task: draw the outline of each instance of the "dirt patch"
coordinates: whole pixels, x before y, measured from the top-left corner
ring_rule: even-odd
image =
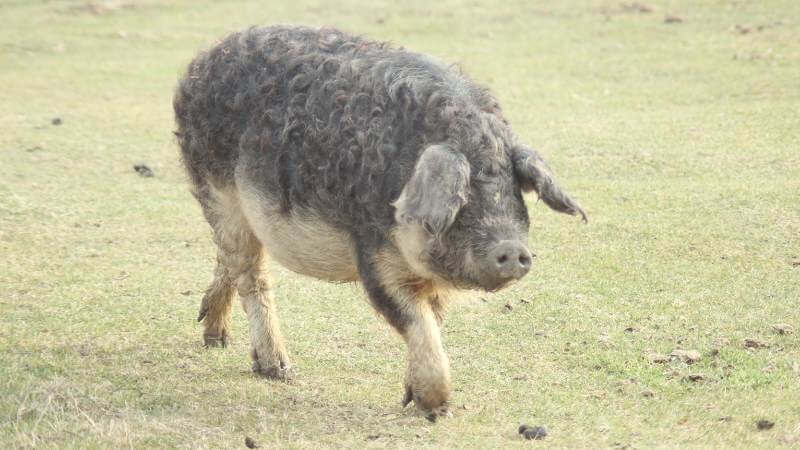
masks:
[[[603,7],[598,10],[599,13],[605,15],[606,17],[614,15],[631,14],[648,14],[653,12],[653,8],[645,3],[639,2],[624,2],[617,5],[618,6]]]
[[[788,335],[793,333],[794,331],[793,326],[789,324],[773,324],[772,327],[773,331],[780,335]]]
[[[117,1],[115,2],[87,2],[82,4],[70,6],[67,10],[67,12],[74,13],[87,13],[93,15],[100,16],[109,14],[119,10],[130,9],[134,9],[138,6],[132,2],[123,2]]]
[[[677,24],[682,23],[684,22],[683,18],[673,15],[666,15],[663,22],[666,24]]]

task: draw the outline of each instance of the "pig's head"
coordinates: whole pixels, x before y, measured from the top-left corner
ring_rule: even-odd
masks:
[[[535,256],[528,248],[529,216],[522,194],[533,190],[551,209],[573,215],[579,214],[586,220],[585,212],[556,183],[547,165],[535,151],[524,146],[511,147],[490,161],[470,161],[466,156],[445,144],[428,146],[417,160],[412,176],[394,204],[396,221],[395,240],[403,256],[415,272],[421,276],[441,278],[461,288],[476,288],[492,291],[500,289],[526,275],[530,269]]]

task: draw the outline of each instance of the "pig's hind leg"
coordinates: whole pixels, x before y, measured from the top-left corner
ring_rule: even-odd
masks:
[[[253,371],[268,378],[289,380],[293,374],[279,325],[273,290],[270,285],[263,246],[252,232],[242,212],[236,188],[232,187],[227,189],[208,189],[204,195],[205,201],[201,200],[206,217],[214,231],[214,240],[218,248],[216,276],[204,297],[199,319],[205,318],[206,330],[203,335],[207,346],[213,345],[215,338],[224,346],[227,342],[229,334],[232,297],[234,290],[238,292],[249,323],[252,348]]]
[[[194,193],[202,207],[204,215],[212,229],[214,241],[218,249],[217,254],[217,261],[213,280],[207,289],[203,298],[197,320],[204,323],[203,339],[205,347],[227,347],[231,338],[231,314],[232,300],[236,290],[236,282],[226,264],[228,251],[223,250],[230,239],[226,234],[226,219],[224,213],[224,205],[219,203],[218,193],[206,184],[197,188]]]

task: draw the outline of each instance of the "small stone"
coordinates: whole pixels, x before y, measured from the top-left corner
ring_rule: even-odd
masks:
[[[636,331],[637,330],[633,327],[628,327],[623,330],[626,332],[632,333]]]
[[[666,15],[664,21],[664,23],[668,24],[681,23],[683,22],[683,19],[677,16],[671,15]]]
[[[250,437],[246,437],[245,440],[245,446],[248,448],[253,449],[260,448],[260,445],[254,440]]]
[[[774,324],[776,325],[772,325],[773,330],[778,334],[783,335],[787,335],[792,334],[794,330],[793,329],[792,325],[788,324]]]
[[[721,422],[728,422],[732,421],[732,417],[730,416],[724,416],[717,419]]]
[[[61,118],[60,117],[56,117],[51,120],[51,124],[55,126],[58,126],[62,124],[63,122]]]
[[[656,395],[655,394],[652,390],[645,390],[641,392],[641,395],[646,398],[652,398]]]
[[[186,290],[182,292],[181,291],[181,295],[187,296],[192,294],[192,291],[190,290]]]
[[[669,361],[669,357],[665,355],[657,353],[650,353],[647,355],[647,359],[652,363],[665,363]]]
[[[800,257],[794,257],[791,261],[791,265],[794,267],[800,267]]]
[[[508,313],[509,312],[513,311],[513,307],[510,302],[507,302],[504,306],[504,312]]]
[[[769,420],[763,419],[758,421],[756,425],[757,425],[758,430],[768,430],[774,427],[775,423]]]

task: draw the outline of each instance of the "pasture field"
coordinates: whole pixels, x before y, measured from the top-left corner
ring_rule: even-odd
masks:
[[[130,1],[0,0],[0,448],[242,448],[248,436],[264,448],[361,447],[620,447],[800,448],[800,1],[786,0],[503,1],[214,1],[210,0]],[[299,379],[291,385],[256,378],[250,371],[248,326],[237,300],[234,312],[234,344],[225,350],[204,350],[196,316],[203,291],[212,278],[215,253],[209,229],[188,189],[174,140],[171,101],[174,85],[194,54],[227,33],[249,25],[274,23],[328,24],[451,61],[495,91],[516,131],[545,156],[566,188],[588,210],[590,224],[551,212],[531,196],[531,246],[538,255],[533,271],[517,285],[496,294],[468,293],[452,304],[442,331],[453,375],[453,417],[433,424],[400,406],[406,352],[403,342],[371,309],[359,285],[326,284],[274,268],[279,314]],[[549,428],[543,441],[524,441],[516,432],[522,422]],[[148,164],[155,176],[140,177],[133,165]]]

